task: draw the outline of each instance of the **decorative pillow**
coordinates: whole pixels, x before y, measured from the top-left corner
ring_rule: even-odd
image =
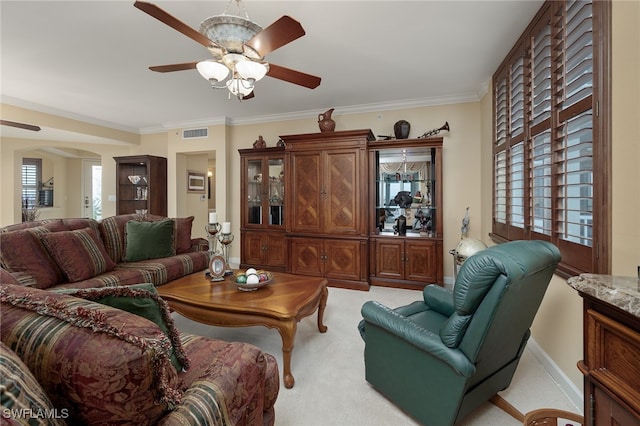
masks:
[[[180,254],[187,253],[191,251],[191,239],[192,225],[194,220],[194,216],[190,216],[185,218],[178,218],[174,219],[175,223],[174,233],[175,245],[176,254]]]
[[[67,425],[63,419],[68,417],[68,410],[63,408],[55,411],[49,398],[28,368],[18,356],[4,343],[0,342],[0,397],[2,408],[1,418],[8,420],[7,424],[20,424],[28,419],[17,417],[13,418],[12,413],[21,414],[30,413],[33,417],[38,413],[54,413],[46,418],[46,425]],[[37,419],[32,417],[28,424],[40,424]]]
[[[125,250],[124,261],[129,262],[174,256],[176,254],[174,242],[174,221],[171,219],[151,222],[131,221],[127,222],[125,226]]]
[[[20,281],[22,285],[44,289],[63,282],[64,278],[63,274],[40,240],[40,236],[51,232],[49,224],[22,230],[0,233],[0,263],[5,270],[21,276]],[[55,222],[52,226],[57,227],[62,226],[61,223]]]
[[[100,239],[94,230],[89,228],[79,230],[67,231],[43,234],[40,237],[45,246],[62,271],[63,271],[69,282],[76,282],[88,279],[114,269],[116,265],[107,253]]]
[[[143,216],[136,214],[126,214],[108,217],[99,222],[99,230],[106,249],[112,259],[117,263],[123,262],[125,253],[125,231],[126,223],[132,220],[143,220]]]
[[[150,283],[143,283],[129,286],[98,288],[78,290],[74,289],[54,290],[58,293],[62,293],[87,300],[93,301],[129,312],[148,319],[157,324],[171,342],[172,346],[171,362],[178,372],[186,370],[190,365],[181,343],[179,333],[175,327],[167,302],[160,297],[154,285]]]
[[[176,254],[181,254],[191,252],[191,239],[192,225],[194,220],[194,216],[190,216],[183,218],[174,218],[175,225],[174,228],[174,237]],[[146,221],[153,221],[166,220],[166,217],[153,215],[147,215],[145,218]]]

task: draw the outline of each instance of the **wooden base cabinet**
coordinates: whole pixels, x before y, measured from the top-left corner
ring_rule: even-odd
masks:
[[[287,247],[284,232],[277,232],[243,231],[241,234],[241,268],[257,267],[280,271],[286,271],[286,259]]]
[[[332,286],[357,289],[368,289],[367,277],[366,258],[367,243],[366,239],[334,239],[320,238],[290,237],[290,244],[291,260],[289,264],[291,273],[295,274],[325,277],[330,280]]]
[[[372,275],[371,280],[372,284],[405,288],[423,288],[426,284],[442,283],[442,241],[412,237],[408,238],[398,237],[371,238],[370,247],[371,271]]]
[[[606,303],[581,293],[584,299],[584,351],[585,359],[577,364],[584,375],[585,410],[586,426],[610,425],[640,426],[640,319]]]

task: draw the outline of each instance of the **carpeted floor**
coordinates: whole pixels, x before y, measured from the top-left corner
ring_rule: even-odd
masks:
[[[417,425],[414,421],[378,393],[364,380],[363,343],[356,327],[361,318],[360,308],[367,300],[376,300],[390,307],[402,306],[420,298],[421,292],[380,287],[372,287],[369,292],[329,288],[329,298],[323,321],[329,330],[324,335],[318,332],[315,314],[299,322],[292,358],[292,370],[296,385],[291,389],[284,388],[281,377],[281,388],[276,405],[276,426],[334,426]],[[553,408],[580,413],[581,409],[574,406],[531,353],[526,350],[510,387],[500,395],[523,413],[540,408]],[[174,313],[177,327],[188,332],[230,341],[241,341],[251,343],[276,356],[282,374],[281,338],[277,331],[263,327],[230,328],[212,327],[194,322]],[[517,426],[522,424],[488,402],[467,417],[460,425],[494,425]]]

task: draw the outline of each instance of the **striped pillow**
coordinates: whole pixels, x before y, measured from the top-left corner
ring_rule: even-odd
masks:
[[[62,409],[54,410],[51,401],[28,368],[18,356],[4,343],[0,342],[0,398],[2,405],[2,416],[4,420],[9,420],[7,424],[19,424],[23,423],[49,425],[67,425],[62,419],[68,417],[68,409]]]
[[[43,234],[41,236],[41,240],[59,267],[67,278],[69,282],[76,282],[85,280],[96,276],[114,269],[116,265],[107,253],[105,248],[97,234],[93,229],[89,228],[79,230],[65,231]]]
[[[40,237],[45,234],[65,231],[60,220],[43,225],[9,232],[0,233],[0,263],[3,268],[12,273],[17,277],[22,285],[45,289],[60,283],[64,280],[63,273],[42,243]]]

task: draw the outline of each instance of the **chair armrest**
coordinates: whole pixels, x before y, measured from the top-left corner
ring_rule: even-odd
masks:
[[[443,287],[436,285],[429,285],[424,288],[423,295],[425,303],[433,310],[449,318],[455,311],[453,293],[452,291]]]
[[[457,349],[449,348],[443,344],[439,336],[409,320],[393,310],[375,301],[369,301],[364,304],[361,310],[362,315],[365,321],[371,323],[404,340],[416,347],[426,352],[439,359],[451,367],[456,373],[466,377],[470,377],[475,373],[476,367],[466,357],[462,352]]]

